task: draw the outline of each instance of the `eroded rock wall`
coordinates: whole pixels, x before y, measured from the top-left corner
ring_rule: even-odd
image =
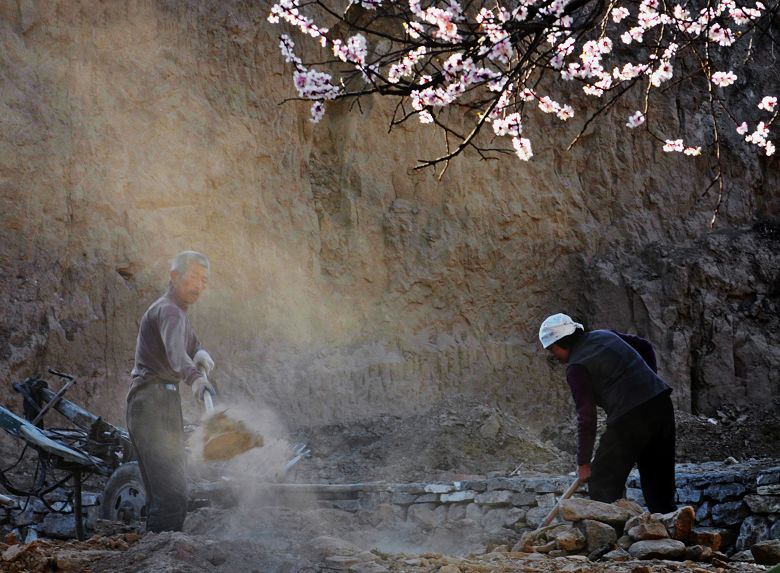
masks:
[[[595,127],[571,153],[560,150],[578,129],[537,117],[534,161],[484,162],[468,155],[454,162],[443,175],[411,169],[417,158],[430,157],[442,144],[429,129],[410,125],[385,135],[391,102],[366,101],[360,111],[332,105],[323,123],[311,126],[306,105],[280,102],[293,95],[290,74],[278,54],[276,31],[267,24],[263,4],[226,1],[49,2],[0,0],[0,273],[0,397],[13,400],[8,382],[55,366],[82,379],[72,397],[113,421],[121,421],[138,320],[147,306],[165,288],[168,261],[180,249],[198,249],[212,257],[211,291],[192,311],[193,323],[219,365],[215,377],[227,398],[266,403],[290,424],[347,420],[379,414],[420,411],[441,395],[471,391],[519,412],[537,427],[572,412],[562,370],[546,361],[535,340],[539,321],[551,312],[574,308],[598,318],[631,317],[618,326],[635,330],[648,324],[627,310],[635,301],[627,297],[585,305],[590,291],[645,267],[643,244],[698,246],[715,202],[713,196],[700,197],[709,173],[705,162],[663,154],[651,142],[608,124]],[[729,175],[741,191],[728,195],[720,224],[749,223],[778,186],[776,164],[734,155]],[[673,377],[680,396],[704,379],[719,389],[732,384],[738,373],[718,368],[720,358],[699,349],[696,370]],[[689,309],[684,290],[676,288],[663,300]],[[773,354],[764,364],[775,394],[777,362]],[[671,321],[654,300],[652,321]],[[669,110],[670,127],[686,120],[679,111]],[[617,278],[598,260],[613,261],[621,269]],[[695,335],[681,324],[681,334],[694,347]],[[718,389],[706,403],[722,398]]]
[[[710,234],[684,245],[652,243],[635,253],[613,253],[593,261],[587,292],[588,315],[600,323],[628,329],[639,329],[654,342],[661,358],[660,373],[676,386],[675,401],[679,408],[712,416],[723,405],[753,408],[770,416],[780,408],[780,237],[778,226],[761,223],[751,227],[735,228]]]

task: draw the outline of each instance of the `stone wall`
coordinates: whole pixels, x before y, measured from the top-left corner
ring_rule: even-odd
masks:
[[[274,501],[281,503],[295,503],[295,499],[316,497],[324,505],[354,512],[362,511],[373,512],[390,520],[406,521],[430,534],[437,528],[459,531],[466,537],[479,533],[483,539],[510,541],[521,533],[538,528],[573,479],[567,476],[509,477],[500,476],[490,478],[438,483],[391,484],[384,483],[327,485],[285,484],[274,487]],[[699,532],[717,533],[722,541],[721,550],[730,553],[747,549],[756,543],[770,539],[780,539],[780,467],[766,462],[750,462],[726,466],[710,462],[702,464],[679,464],[676,472],[678,506],[690,505],[696,509],[696,527]],[[634,471],[628,481],[627,498],[644,505],[637,475]],[[583,496],[588,489],[585,485],[576,496]],[[376,526],[387,525],[379,517]]]
[[[467,479],[444,483],[416,483],[392,484],[384,482],[349,484],[304,484],[290,483],[259,485],[253,481],[247,489],[254,492],[254,502],[311,509],[313,505],[358,514],[359,522],[374,529],[397,533],[400,539],[404,530],[414,530],[421,543],[423,539],[438,540],[455,535],[465,543],[515,543],[522,533],[538,528],[573,480],[570,476],[539,475]],[[680,506],[690,505],[696,509],[695,534],[700,538],[717,536],[719,550],[730,554],[748,549],[757,543],[772,539],[780,539],[780,466],[765,461],[728,465],[714,463],[678,465],[677,474],[677,501]],[[54,495],[48,499],[52,506],[48,508],[38,500],[10,496],[18,505],[0,509],[0,528],[7,533],[13,531],[20,540],[31,540],[40,535],[64,538],[75,537],[75,522],[72,514],[59,515],[51,512],[52,508],[67,512],[73,511],[68,499]],[[212,498],[223,504],[235,496],[216,483],[198,485],[192,493],[193,498]],[[86,528],[94,529],[100,502],[99,495],[87,492],[83,496]],[[635,471],[628,481],[627,499],[644,504]],[[585,485],[574,497],[582,497],[588,492]]]
[[[262,4],[218,0],[0,1],[0,333],[0,397],[10,400],[9,382],[55,367],[80,378],[71,398],[112,421],[121,422],[138,321],[144,310],[165,287],[168,261],[180,249],[199,249],[213,258],[211,292],[191,311],[195,327],[218,363],[215,378],[227,400],[270,406],[288,425],[338,421],[423,410],[444,394],[465,391],[504,404],[538,427],[572,413],[561,371],[541,358],[536,337],[539,322],[553,311],[577,309],[597,327],[623,316],[620,328],[649,332],[667,353],[679,338],[692,348],[662,364],[682,398],[697,384],[703,407],[709,408],[725,397],[765,401],[751,392],[753,360],[771,375],[761,383],[777,395],[776,354],[759,361],[760,339],[748,346],[750,360],[722,369],[724,354],[697,354],[696,314],[676,324],[667,340],[656,306],[682,304],[683,291],[653,294],[648,318],[634,313],[636,297],[601,298],[592,312],[585,302],[599,298],[593,271],[609,253],[625,277],[648,257],[645,244],[688,247],[694,261],[717,198],[701,193],[711,173],[707,161],[662,153],[653,142],[618,127],[630,110],[619,105],[609,123],[595,124],[570,154],[560,151],[582,124],[548,125],[540,114],[527,127],[537,132],[534,161],[484,162],[466,153],[442,175],[412,169],[417,158],[428,157],[442,143],[428,127],[408,125],[385,135],[392,102],[366,101],[360,110],[334,104],[322,124],[311,126],[306,105],[280,103],[295,93]],[[771,213],[771,197],[779,182],[774,160],[723,150],[731,187],[718,224],[728,228]],[[715,284],[701,284],[704,306],[726,309],[731,292]],[[657,112],[669,134],[691,119],[673,104]],[[718,349],[728,350],[730,311],[714,324]],[[738,243],[724,252],[723,274],[752,247]],[[777,297],[758,280],[744,287],[747,296]],[[778,340],[766,334],[767,349]]]

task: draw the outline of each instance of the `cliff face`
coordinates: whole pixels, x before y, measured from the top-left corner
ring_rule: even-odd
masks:
[[[625,328],[641,323],[663,353],[665,377],[677,384],[676,400],[679,407],[710,415],[723,405],[741,406],[771,412],[780,406],[780,259],[780,226],[763,224],[709,234],[686,245],[651,244],[635,253],[608,256],[594,261],[594,272],[590,274],[585,304],[592,319]]]
[[[310,125],[307,105],[280,102],[294,93],[262,4],[235,2],[45,2],[0,0],[0,196],[2,215],[0,254],[0,397],[11,401],[10,381],[53,367],[76,374],[81,381],[71,396],[110,419],[121,422],[139,317],[165,286],[169,259],[181,249],[198,249],[212,258],[213,272],[209,294],[191,310],[193,323],[218,363],[216,379],[229,399],[263,402],[293,425],[419,411],[443,396],[463,391],[496,400],[538,426],[571,412],[562,369],[547,362],[535,339],[539,322],[552,311],[577,312],[593,326],[615,326],[648,335],[658,345],[663,372],[677,388],[678,406],[710,410],[726,399],[762,403],[780,393],[777,320],[778,258],[775,241],[707,232],[715,197],[701,195],[708,177],[706,160],[667,156],[647,141],[609,123],[596,128],[570,153],[560,149],[577,131],[551,123],[537,122],[534,161],[483,162],[468,156],[457,159],[442,176],[412,170],[416,158],[432,156],[441,144],[430,129],[409,125],[385,136],[390,102],[368,101],[359,111],[332,105],[321,125]],[[736,228],[768,213],[778,182],[777,162],[730,156],[729,177],[735,189],[726,199],[719,225]],[[687,120],[680,111],[669,110],[670,126]]]

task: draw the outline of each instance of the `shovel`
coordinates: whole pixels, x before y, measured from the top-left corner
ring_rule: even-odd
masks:
[[[230,459],[251,449],[264,446],[263,437],[248,430],[242,421],[230,419],[226,414],[227,410],[215,412],[212,393],[208,391],[203,395],[207,417],[203,423],[203,458],[212,461],[222,461]]]

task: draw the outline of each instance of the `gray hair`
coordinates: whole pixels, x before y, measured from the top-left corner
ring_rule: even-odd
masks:
[[[208,258],[204,255],[198,252],[192,251],[184,251],[177,254],[171,262],[171,271],[174,271],[180,274],[183,274],[187,271],[191,264],[196,263],[203,267],[210,273],[210,264]]]

